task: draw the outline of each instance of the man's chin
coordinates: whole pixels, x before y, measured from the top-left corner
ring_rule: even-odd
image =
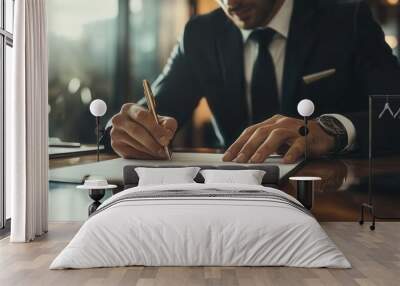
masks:
[[[249,23],[242,22],[243,24],[241,28],[241,29],[248,30],[253,30],[259,27],[259,26]]]
[[[231,17],[231,18],[236,26],[241,29],[248,30],[256,29],[255,28],[253,24],[253,23],[246,21],[242,21],[240,18],[236,17]]]
[[[254,21],[248,20],[250,21],[246,21],[242,20],[236,16],[232,17],[231,18],[236,26],[241,29],[246,30],[252,30],[258,28],[260,25],[255,24]]]

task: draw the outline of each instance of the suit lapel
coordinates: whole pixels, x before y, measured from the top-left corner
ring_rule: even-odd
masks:
[[[242,130],[246,125],[248,121],[247,106],[245,94],[244,81],[244,48],[243,39],[240,30],[224,15],[225,21],[216,40],[217,55],[223,84],[224,105],[226,109],[225,117],[230,118],[229,126],[226,127],[233,129],[228,131],[228,134],[233,134],[237,135],[237,130]]]
[[[287,44],[283,81],[282,100],[281,111],[285,114],[294,116],[296,113],[296,88],[300,82],[304,67],[304,65],[310,54],[316,39],[316,27],[315,23],[316,9],[316,1],[312,0],[294,0],[294,8],[291,21]]]

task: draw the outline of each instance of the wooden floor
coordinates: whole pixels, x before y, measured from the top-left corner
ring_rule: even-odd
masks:
[[[0,285],[5,286],[30,285],[66,285],[70,286],[81,285],[133,285],[142,286],[165,285],[169,286],[190,285],[223,285],[232,286],[237,285],[250,286],[273,285],[380,285],[385,286],[400,285],[400,222],[384,222],[378,223],[376,232],[371,232],[367,225],[361,226],[353,222],[330,222],[321,224],[332,239],[344,253],[353,265],[353,269],[348,270],[320,269],[303,269],[276,267],[221,267],[179,267],[175,268],[151,267],[137,267],[106,269],[56,271],[48,271],[48,266],[55,257],[66,245],[80,227],[80,223],[52,223],[48,234],[42,238],[30,244],[10,244],[7,238],[0,241]]]

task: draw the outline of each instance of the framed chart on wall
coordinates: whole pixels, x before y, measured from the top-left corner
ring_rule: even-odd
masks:
[[[371,95],[369,98],[369,155],[369,171],[368,194],[368,202],[361,205],[361,217],[360,224],[364,223],[364,216],[368,210],[372,218],[371,230],[375,230],[375,219],[383,219],[387,220],[400,218],[400,156],[400,95]],[[382,173],[380,170],[384,167],[391,171]],[[391,200],[380,200],[385,197]],[[396,213],[396,217],[392,216]]]

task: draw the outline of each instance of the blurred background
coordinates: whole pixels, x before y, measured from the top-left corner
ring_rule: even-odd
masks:
[[[185,23],[194,15],[207,13],[218,7],[214,0],[48,0],[49,64],[49,114],[50,136],[67,141],[86,143],[95,143],[95,121],[89,112],[89,104],[94,99],[101,98],[108,104],[109,109],[103,121],[103,126],[119,109],[124,102],[136,102],[143,96],[142,79],[155,80],[165,64],[172,49],[183,30]],[[206,101],[202,100],[189,123],[180,130],[174,143],[174,147],[219,147],[210,123],[211,115]],[[377,20],[381,23],[386,35],[386,40],[397,56],[400,51],[399,43],[400,35],[400,0],[375,0],[368,1]]]

